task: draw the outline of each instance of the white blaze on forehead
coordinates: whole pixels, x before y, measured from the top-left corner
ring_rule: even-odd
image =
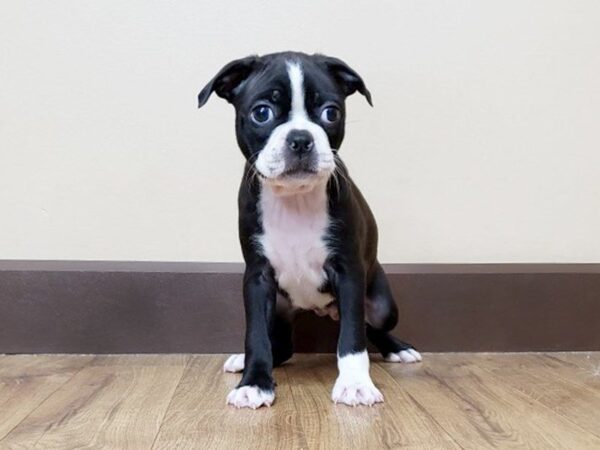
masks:
[[[291,87],[291,120],[298,119],[307,119],[307,115],[305,107],[304,82],[304,75],[300,66],[299,63],[293,62],[288,62],[287,69]]]

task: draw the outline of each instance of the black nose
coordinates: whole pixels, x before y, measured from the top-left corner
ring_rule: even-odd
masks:
[[[305,154],[310,152],[314,146],[313,137],[311,133],[305,130],[291,130],[288,134],[286,141],[289,148],[295,153],[299,155]]]

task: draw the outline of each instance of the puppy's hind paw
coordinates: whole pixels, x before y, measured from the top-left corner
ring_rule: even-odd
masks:
[[[245,362],[245,354],[234,354],[229,357],[225,362],[223,366],[224,372],[235,373],[243,371]]]
[[[422,361],[422,357],[419,352],[412,348],[407,349],[403,350],[394,353],[390,353],[385,356],[385,361],[389,362],[412,363],[417,363]]]

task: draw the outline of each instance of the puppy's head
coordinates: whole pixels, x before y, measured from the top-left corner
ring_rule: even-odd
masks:
[[[230,62],[205,86],[198,96],[199,108],[205,104],[212,92],[225,99],[236,108],[236,134],[238,143],[244,155],[260,176],[262,181],[269,184],[282,194],[308,190],[317,183],[328,179],[335,169],[334,155],[341,145],[344,135],[345,113],[345,98],[357,91],[366,97],[371,105],[371,96],[360,76],[341,60],[321,55],[309,55],[291,52],[261,56],[252,56]]]

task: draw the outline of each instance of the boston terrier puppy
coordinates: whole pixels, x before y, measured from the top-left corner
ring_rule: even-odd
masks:
[[[317,54],[311,55],[295,52],[285,52],[259,56],[251,56],[230,62],[198,94],[198,106],[202,107],[213,92],[235,106],[237,143],[247,161],[239,191],[239,237],[246,267],[243,279],[243,292],[246,321],[245,354],[230,356],[223,369],[228,372],[244,371],[240,384],[227,395],[227,403],[239,408],[269,406],[274,402],[273,366],[279,366],[292,356],[292,311],[299,309],[313,310],[320,315],[328,315],[340,322],[337,356],[339,374],[332,391],[332,401],[349,405],[372,405],[383,400],[383,396],[370,378],[367,337],[388,361],[410,363],[421,361],[421,355],[410,345],[389,334],[398,322],[398,312],[386,276],[377,258],[378,233],[373,215],[338,154],[344,135],[346,97],[358,91],[372,105],[371,95],[361,77],[340,59]]]

